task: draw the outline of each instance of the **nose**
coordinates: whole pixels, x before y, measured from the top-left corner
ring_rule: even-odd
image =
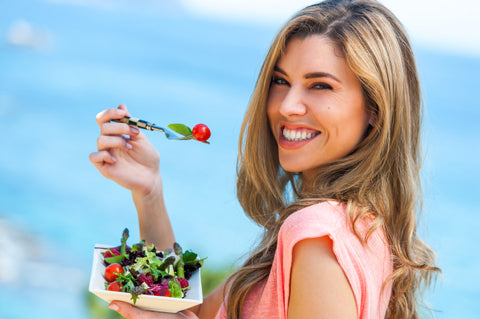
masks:
[[[279,111],[283,116],[288,117],[301,116],[306,114],[307,110],[306,104],[304,102],[301,88],[291,87],[288,91],[280,105]]]

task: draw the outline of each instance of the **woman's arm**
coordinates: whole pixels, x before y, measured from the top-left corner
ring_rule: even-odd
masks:
[[[348,281],[333,252],[332,246],[332,242],[328,236],[323,237],[303,240],[296,244],[293,250],[293,257],[290,284],[290,297],[288,309],[288,319],[313,318],[327,318],[352,319],[357,318],[357,312],[356,303],[352,289]]]
[[[164,249],[173,246],[175,239],[163,198],[162,182],[159,165],[160,156],[158,152],[138,128],[133,128],[123,123],[112,122],[112,120],[122,118],[126,115],[130,115],[125,105],[120,105],[119,107],[105,110],[97,114],[96,120],[100,128],[100,135],[97,140],[97,151],[90,154],[90,160],[103,176],[130,190],[136,207],[139,221],[140,237],[148,243],[153,243],[159,249]]]
[[[100,135],[97,141],[97,151],[90,154],[90,160],[103,176],[130,190],[137,210],[141,238],[148,243],[153,243],[159,249],[171,248],[175,239],[163,197],[163,190],[159,164],[160,156],[142,132],[123,123],[110,122],[114,119],[119,119],[129,114],[125,105],[121,105],[116,109],[110,109],[102,111],[95,117],[100,129]],[[112,302],[110,306],[127,318],[186,318],[214,318],[223,300],[224,283],[205,298],[202,305],[194,307],[183,314],[169,314],[146,311],[119,301]]]
[[[205,296],[204,301],[202,304],[191,309],[190,310],[197,314],[200,319],[213,319],[219,310],[221,305],[224,301],[224,297],[225,281],[214,290],[206,297]]]
[[[132,190],[132,197],[137,210],[140,234],[141,239],[146,241],[147,244],[153,244],[160,250],[164,250],[167,248],[172,248],[175,241],[174,233],[171,224],[164,201],[162,185],[160,174],[158,174],[152,187],[148,193],[144,193]]]

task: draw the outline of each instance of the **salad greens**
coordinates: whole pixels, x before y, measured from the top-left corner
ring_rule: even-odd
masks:
[[[185,253],[177,242],[173,244],[174,249],[168,249],[164,251],[158,251],[154,245],[146,245],[144,240],[130,247],[126,243],[129,236],[127,227],[123,232],[121,240],[121,245],[113,248],[107,249],[103,252],[104,260],[104,265],[119,264],[123,269],[124,273],[116,273],[117,277],[116,280],[121,287],[121,291],[131,293],[131,298],[135,304],[139,296],[143,294],[151,295],[164,296],[176,298],[184,298],[186,293],[190,288],[188,281],[193,273],[203,266],[204,259],[199,259],[197,254],[186,249]],[[105,281],[106,288],[111,284]]]

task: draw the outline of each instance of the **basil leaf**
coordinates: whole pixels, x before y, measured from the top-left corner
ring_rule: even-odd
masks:
[[[183,124],[179,124],[178,123],[174,124],[169,124],[168,127],[172,130],[184,136],[192,135],[192,130],[187,126]]]
[[[183,254],[183,260],[185,263],[194,262],[196,259],[198,255],[195,253],[188,250]]]

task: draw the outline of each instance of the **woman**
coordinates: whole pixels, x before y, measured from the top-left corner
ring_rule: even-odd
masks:
[[[205,299],[202,305],[178,314],[160,314],[140,310],[121,302],[114,302],[109,306],[128,318],[324,318],[417,318],[419,290],[423,284],[428,285],[436,271],[433,251],[421,241],[416,232],[416,214],[420,199],[420,136],[421,102],[419,82],[412,50],[402,26],[391,12],[373,0],[324,1],[306,8],[293,17],[280,31],[273,43],[263,65],[242,128],[238,161],[237,196],[246,214],[265,229],[263,239],[244,264],[223,284]],[[111,121],[129,114],[122,104],[118,109],[109,109],[98,114],[96,119],[101,128],[97,152],[91,154],[90,159],[103,175],[130,189],[138,212],[140,231],[143,239],[160,247],[169,246],[175,241],[163,200],[158,154],[139,131]],[[126,140],[122,134],[131,135]]]

